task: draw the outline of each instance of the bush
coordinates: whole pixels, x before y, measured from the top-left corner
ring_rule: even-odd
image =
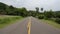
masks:
[[[46,17],[43,18],[46,20],[48,20],[48,18]]]
[[[43,19],[44,17],[45,16],[41,15],[37,17],[40,19]]]
[[[56,18],[55,23],[56,21],[59,25],[60,23],[60,18]]]

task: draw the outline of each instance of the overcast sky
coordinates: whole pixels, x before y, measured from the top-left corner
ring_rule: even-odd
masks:
[[[49,9],[56,10],[54,11],[60,10],[60,0],[0,0],[0,2],[2,2],[9,5],[13,5],[15,7],[20,7],[18,8],[23,7],[27,7],[25,8],[32,10],[30,9],[34,10],[36,6],[37,7],[42,8],[43,6],[44,10],[51,10]]]

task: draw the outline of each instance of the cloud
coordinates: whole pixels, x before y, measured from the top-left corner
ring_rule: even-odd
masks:
[[[36,8],[34,7],[39,7],[39,8],[43,7],[45,11],[46,10],[51,10],[49,9],[56,10],[60,10],[60,0],[0,0],[0,2],[6,3],[6,4],[15,6],[16,7],[26,7],[27,9],[31,9],[31,10]]]

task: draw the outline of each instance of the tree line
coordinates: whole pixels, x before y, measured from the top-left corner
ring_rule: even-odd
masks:
[[[39,12],[39,8],[37,7],[36,6],[36,11],[32,10],[30,10],[28,11],[25,7],[19,8],[14,7],[11,5],[9,6],[5,4],[0,2],[0,15],[16,15],[25,17],[29,16],[33,16],[34,17],[38,16]]]
[[[51,11],[53,10],[48,11],[40,12],[39,11],[39,7],[34,8],[36,9],[36,11],[34,10],[30,10],[28,11],[25,7],[19,8],[14,7],[11,5],[9,6],[1,2],[0,3],[0,15],[15,15],[24,17],[31,16],[41,19],[45,19],[54,20],[60,24],[60,11]],[[43,8],[40,9],[42,11],[43,11]]]

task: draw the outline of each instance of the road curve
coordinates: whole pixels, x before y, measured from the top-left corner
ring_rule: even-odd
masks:
[[[0,34],[60,34],[60,29],[57,29],[50,25],[46,24],[39,20],[33,17],[28,17],[16,23],[2,29],[0,29]]]

